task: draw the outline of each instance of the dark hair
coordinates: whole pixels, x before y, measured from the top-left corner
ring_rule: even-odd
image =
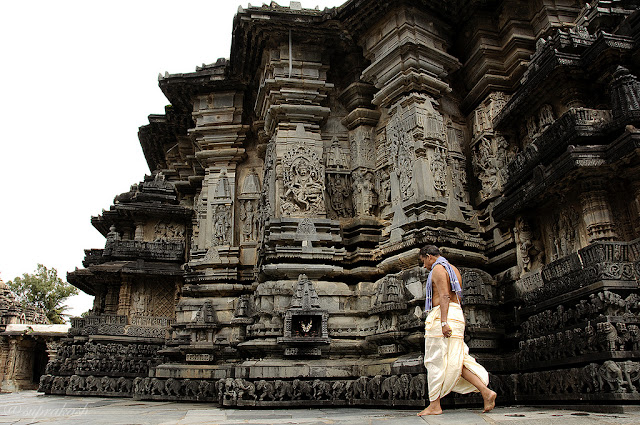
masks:
[[[424,245],[420,250],[419,256],[422,257],[426,257],[429,255],[437,256],[441,256],[441,253],[439,249],[434,245]]]

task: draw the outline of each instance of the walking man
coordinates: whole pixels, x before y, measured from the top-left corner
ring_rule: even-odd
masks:
[[[430,270],[426,287],[425,309],[428,313],[425,323],[425,348],[424,363],[428,373],[427,377],[430,403],[418,416],[442,414],[440,399],[452,391],[459,393],[480,392],[484,401],[484,412],[488,412],[495,407],[496,393],[488,388],[489,379],[488,372],[469,354],[469,350],[464,341],[465,320],[461,306],[462,291],[461,287],[462,279],[460,272],[443,257],[435,245],[426,245],[420,251],[419,257],[424,267]]]

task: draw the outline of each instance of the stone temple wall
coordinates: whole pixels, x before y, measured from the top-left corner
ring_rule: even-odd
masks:
[[[106,238],[105,249],[86,250],[85,268],[69,274],[69,281],[97,298],[91,315],[78,319],[40,388],[47,393],[125,395],[140,399],[213,401],[225,406],[368,405],[424,406],[427,374],[422,363],[425,271],[418,263],[418,249],[426,243],[435,243],[462,272],[468,346],[486,368],[503,402],[586,401],[639,401],[640,384],[638,280],[640,275],[640,81],[640,12],[635,1],[468,1],[410,0],[394,2],[352,0],[337,8],[320,11],[271,4],[239,10],[235,17],[230,58],[196,68],[196,72],[159,76],[159,86],[171,104],[139,130],[139,138],[152,174],[115,199],[112,207],[92,221]],[[477,397],[449,397],[449,403],[471,403]]]

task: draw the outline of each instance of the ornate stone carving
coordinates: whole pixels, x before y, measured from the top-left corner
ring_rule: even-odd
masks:
[[[502,189],[507,180],[508,176],[507,164],[515,157],[515,150],[511,148],[505,138],[501,136],[491,138],[487,137],[482,137],[476,145],[474,150],[473,165],[476,175],[480,181],[482,186],[480,193],[481,200],[485,200],[493,196]]]
[[[353,169],[360,167],[372,168],[375,167],[375,150],[371,128],[367,126],[361,126],[350,132],[349,137],[350,141],[351,167]]]
[[[326,170],[345,170],[349,169],[349,162],[348,157],[343,150],[337,137],[334,137],[332,140],[331,145],[326,154]]]
[[[154,241],[174,241],[176,240],[181,241],[184,239],[185,231],[185,226],[180,224],[164,221],[160,220],[154,227]]]
[[[551,226],[552,244],[551,248],[552,254],[552,260],[558,259],[576,251],[578,247],[578,229],[580,217],[578,213],[571,207],[565,207],[560,213],[555,215],[554,219]]]
[[[544,259],[544,252],[541,241],[536,237],[527,220],[522,216],[518,216],[516,219],[514,230],[515,241],[517,246],[517,256],[522,269],[523,274],[528,272],[541,265]]]
[[[241,242],[256,241],[258,236],[258,223],[259,221],[257,207],[257,200],[244,200],[240,202],[241,235]]]
[[[245,178],[243,184],[241,193],[238,197],[240,212],[240,227],[241,243],[252,242],[257,242],[260,224],[259,200],[261,195],[260,184],[258,176],[254,169]]]
[[[356,215],[359,216],[368,216],[373,215],[374,209],[377,203],[377,197],[374,191],[375,186],[374,175],[372,172],[365,169],[359,169],[353,172],[353,187]]]
[[[212,207],[212,214],[213,218],[212,223],[212,229],[211,246],[215,247],[227,245],[232,245],[232,213],[230,205],[222,204],[214,204]]]
[[[451,159],[452,170],[453,192],[456,199],[461,202],[466,203],[468,202],[466,189],[467,183],[467,178],[466,167],[464,162],[456,159]]]
[[[352,187],[351,179],[348,174],[327,172],[327,189],[332,210],[334,211],[337,217],[344,218],[351,217],[353,216]]]
[[[431,163],[430,167],[434,180],[434,188],[443,196],[445,196],[447,191],[447,161],[446,163],[447,154],[446,149],[439,147],[435,147],[434,153],[431,159]]]
[[[391,183],[389,171],[387,167],[385,167],[380,169],[376,175],[376,191],[378,194],[378,204],[380,209],[384,209],[386,207],[391,205]]]
[[[306,215],[316,215],[325,213],[324,200],[324,168],[318,155],[304,145],[299,145],[286,153],[283,159],[283,176],[284,192],[281,209],[283,215],[287,216],[299,214]]]

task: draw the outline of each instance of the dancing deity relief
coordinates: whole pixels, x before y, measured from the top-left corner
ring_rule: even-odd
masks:
[[[284,186],[284,195],[281,197],[283,202],[281,207],[283,215],[290,215],[298,213],[309,214],[321,214],[325,212],[324,199],[324,168],[317,154],[304,146],[301,145],[287,152],[283,160],[284,170],[283,174]]]

